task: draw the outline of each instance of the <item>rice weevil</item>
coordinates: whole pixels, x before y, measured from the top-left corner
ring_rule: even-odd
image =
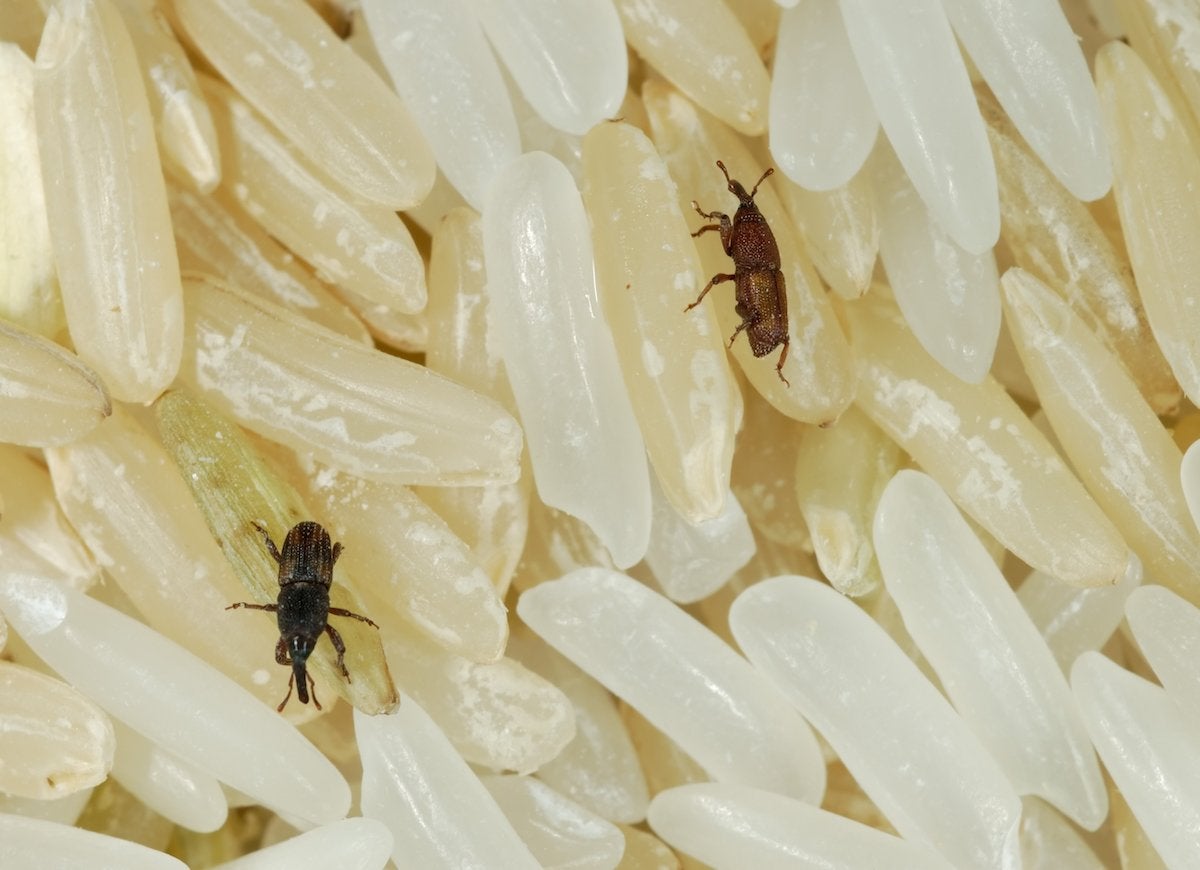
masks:
[[[730,178],[723,161],[715,162],[725,176],[729,191],[738,198],[739,206],[733,218],[722,212],[705,213],[694,199],[692,205],[702,218],[720,221],[704,225],[691,235],[695,237],[712,230],[719,231],[724,250],[734,261],[734,274],[719,273],[712,278],[695,301],[686,307],[685,312],[695,308],[716,284],[735,281],[735,311],[743,319],[729,340],[730,347],[739,333],[745,331],[755,358],[765,356],[781,345],[782,349],[776,370],[784,385],[791,386],[781,372],[789,351],[790,338],[788,330],[786,291],[777,243],[767,222],[754,201],[759,185],[774,172],[773,167],[766,170],[749,193],[739,182]]]
[[[226,609],[244,608],[276,612],[280,636],[275,653],[277,663],[293,667],[287,694],[276,709],[281,713],[290,698],[294,684],[300,703],[308,704],[310,685],[313,703],[319,711],[323,709],[315,694],[315,685],[305,666],[322,632],[327,633],[337,653],[339,667],[348,682],[351,678],[344,664],[345,646],[340,635],[328,622],[329,615],[355,618],[379,629],[371,619],[348,610],[329,606],[329,594],[334,566],[342,550],[340,542],[332,544],[329,534],[318,522],[304,521],[295,525],[286,535],[281,554],[266,529],[255,521],[252,525],[263,537],[267,550],[278,564],[280,588],[276,604],[258,604],[242,602],[229,605]]]

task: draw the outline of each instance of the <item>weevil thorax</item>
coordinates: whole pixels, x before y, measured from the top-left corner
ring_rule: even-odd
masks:
[[[279,570],[279,580],[281,587],[295,582],[316,583],[326,587],[331,586],[334,561],[332,541],[327,531],[319,523],[306,521],[297,524],[287,534],[282,548]]]

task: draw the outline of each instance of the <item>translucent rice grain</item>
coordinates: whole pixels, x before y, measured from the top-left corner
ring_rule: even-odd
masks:
[[[585,809],[536,779],[516,776],[484,776],[481,781],[543,868],[566,870],[612,870],[619,864],[626,843],[617,827]]]
[[[464,199],[447,180],[444,174],[439,172],[433,188],[428,197],[418,205],[405,211],[403,216],[431,236],[435,234],[444,217],[454,209],[465,209],[477,214],[479,210],[471,210]]]
[[[352,575],[370,580],[372,592],[390,602],[412,625],[452,653],[481,663],[496,662],[503,653],[508,634],[506,611],[489,578],[475,560],[470,550],[427,505],[405,487],[366,481],[319,466],[307,478],[307,497],[323,524],[343,546],[342,561]]]
[[[1027,797],[1023,801],[1023,809],[1020,833],[1022,866],[1023,870],[1105,870],[1105,866],[1096,856],[1073,826],[1052,808],[1036,798]]]
[[[759,189],[756,202],[772,230],[780,250],[782,269],[787,287],[788,329],[792,342],[782,373],[792,386],[786,387],[774,370],[775,353],[761,360],[754,357],[744,336],[733,343],[732,353],[750,383],[778,410],[797,420],[823,425],[835,420],[851,400],[853,388],[853,361],[845,338],[769,179]],[[693,198],[706,209],[731,210],[736,206],[720,171],[713,164],[714,158],[722,159],[732,176],[751,186],[765,168],[738,136],[660,82],[649,80],[642,90],[656,145],[678,187],[680,209],[691,215]],[[734,310],[732,286],[725,284],[714,289],[704,304],[714,307],[724,337],[731,337],[741,320]],[[697,243],[705,276],[729,272],[732,264],[719,241],[711,233]],[[704,221],[692,216],[693,227]]]
[[[237,599],[266,604],[277,600],[279,566],[265,548],[262,537],[251,523],[260,523],[276,542],[281,542],[292,525],[313,515],[294,490],[271,470],[234,423],[185,391],[170,391],[156,404],[155,413],[163,443],[178,466],[213,536],[220,542],[225,556],[245,590]],[[318,644],[308,661],[308,671],[324,689],[331,689],[350,703],[373,714],[390,712],[398,702],[377,629],[359,620],[346,620],[338,626],[346,646],[345,666],[354,676],[352,682],[343,677],[331,644]],[[353,577],[343,570],[330,590],[330,605],[361,614],[365,611]],[[280,674],[280,669],[271,663],[271,645],[265,645],[254,659],[269,673]],[[243,622],[256,619],[269,626],[271,621],[259,614],[242,613]]]
[[[619,827],[625,837],[625,847],[621,861],[617,866],[617,870],[680,870],[681,865],[678,857],[659,839],[637,828],[621,825]]]
[[[0,812],[31,819],[38,819],[67,826],[74,826],[96,790],[89,788],[58,799],[45,801],[0,794]]]
[[[678,514],[655,481],[652,487],[653,513],[650,544],[646,554],[645,561],[665,595],[679,604],[690,604],[707,597],[726,583],[754,555],[755,545],[749,521],[736,496],[730,491],[726,491],[724,508],[718,516],[700,523],[692,524]]]
[[[315,322],[364,344],[370,344],[370,336],[363,324],[346,305],[302,268],[293,256],[246,215],[227,191],[220,189],[205,197],[178,187],[169,187],[168,194],[181,269],[211,273],[231,284],[295,311]]]
[[[782,11],[774,0],[743,0],[734,4],[726,4],[733,12],[749,36],[759,55],[765,59],[771,56],[774,49]],[[790,5],[795,5],[789,0],[784,0]]]
[[[1124,618],[1125,602],[1129,595],[1143,581],[1140,560],[1132,559],[1129,568],[1115,586],[1081,589],[1066,585],[1053,576],[1040,571],[1031,572],[1017,590],[1018,599],[1050,648],[1064,673],[1068,673],[1076,658],[1085,651],[1102,649]]]
[[[475,209],[482,210],[488,183],[507,163],[521,154],[517,124],[500,71],[470,3],[460,0],[367,0],[362,9],[376,47],[394,85],[433,150],[440,170]]]
[[[1200,677],[1194,667],[1197,652],[1200,648],[1200,611],[1165,587],[1150,585],[1134,591],[1126,602],[1126,612],[1130,627],[1140,649],[1169,695],[1191,721],[1196,721],[1200,711]]]
[[[1098,765],[1064,675],[995,564],[941,488],[932,479],[915,471],[900,471],[882,495],[873,533],[884,580],[904,619],[905,626],[938,675],[941,685],[961,716],[999,763],[1018,794],[1036,794],[1053,804],[1087,830],[1097,829],[1107,813],[1107,798]]]
[[[217,139],[211,116],[200,91],[196,76],[184,50],[157,8],[154,0],[115,0],[114,4],[120,13],[133,43],[154,120],[158,143],[164,161],[178,170],[194,189],[205,193],[214,189],[220,180],[221,167]]]
[[[613,822],[636,823],[643,820],[648,799],[647,785],[630,737],[611,697],[605,689],[526,629],[513,634],[508,650],[520,662],[561,689],[571,702],[576,724],[576,737],[554,758],[538,768],[537,776],[560,793],[600,816]]]
[[[673,740],[653,725],[634,708],[623,702],[618,702],[618,709],[635,746],[651,796],[665,789],[687,784],[710,781],[710,777],[698,763]]]
[[[864,294],[870,286],[879,246],[879,219],[873,191],[866,173],[859,173],[845,185],[826,192],[809,191],[782,179],[776,182],[787,209],[802,237],[820,275],[836,294],[844,299],[854,299]]]
[[[590,231],[578,191],[562,163],[537,151],[511,163],[491,188],[482,223],[488,275],[489,324],[503,358],[525,429],[539,496],[546,504],[563,510],[589,523],[621,567],[633,565],[643,557],[649,538],[650,498],[645,449],[619,367],[611,333],[602,316],[594,284]]]
[[[1021,134],[1061,182],[1080,200],[1093,200],[1104,196],[1112,183],[1112,170],[1107,146],[1101,126],[1096,94],[1083,53],[1060,7],[1031,0],[1015,0],[991,4],[950,0],[944,6],[959,39]]]
[[[35,100],[41,165],[56,262],[71,338],[80,355],[98,370],[114,396],[125,401],[150,402],[173,380],[179,366],[183,329],[181,290],[165,192],[149,110],[130,39],[119,16],[108,0],[68,0],[51,11],[39,50],[35,78]]]
[[[1096,56],[1096,74],[1106,132],[1112,147],[1115,170],[1114,192],[1130,258],[1153,333],[1182,388],[1193,401],[1200,400],[1200,305],[1195,304],[1200,291],[1200,253],[1191,242],[1190,228],[1200,223],[1200,203],[1187,192],[1200,187],[1200,158],[1186,124],[1145,65],[1128,46],[1112,42]]]
[[[807,548],[810,540],[793,480],[781,473],[781,469],[796,468],[801,441],[808,427],[780,414],[754,390],[747,390],[745,394],[745,420],[738,439],[732,478],[732,492],[741,504],[757,534],[777,544],[792,548]]]
[[[100,569],[95,558],[81,540],[57,504],[50,476],[44,466],[28,454],[14,447],[0,445],[0,555],[6,570],[24,572],[57,580],[84,592],[100,579]]]
[[[1194,125],[1200,118],[1200,62],[1197,58],[1195,41],[1200,22],[1200,11],[1190,4],[1158,0],[1133,0],[1120,5],[1122,30],[1118,30],[1116,38],[1125,37],[1168,90],[1173,101],[1178,97],[1177,105],[1188,105],[1191,110],[1190,117],[1183,119],[1186,124]]]
[[[1000,226],[995,169],[964,64],[942,5],[934,0],[839,0],[850,44],[883,128],[913,184],[937,222],[967,253],[982,254],[997,242]]]
[[[728,614],[731,604],[741,592],[763,579],[784,574],[803,574],[809,576],[819,576],[820,570],[812,554],[804,550],[788,548],[756,535],[756,553],[743,569],[738,572],[720,590],[697,604],[694,611],[710,629],[730,645],[737,648],[728,625]]]
[[[737,641],[759,671],[767,675],[818,728],[863,789],[905,839],[934,848],[958,869],[1017,866],[1020,802],[1001,769],[951,707],[869,616],[829,587],[804,577],[782,577],[760,583],[742,594],[731,609],[730,622]]]
[[[202,87],[211,109],[226,162],[222,184],[265,230],[314,266],[323,279],[405,313],[417,313],[426,303],[423,265],[409,232],[397,215],[384,206],[354,201],[352,194],[302,155],[230,89],[215,80],[204,77]]]
[[[293,870],[300,867],[336,867],[340,870],[382,870],[389,862],[394,846],[393,836],[384,824],[373,819],[356,817],[342,820],[309,831],[269,847],[265,847],[236,859],[213,866],[211,870]]]
[[[621,25],[611,0],[559,0],[551,16],[538,3],[527,0],[482,0],[471,5],[473,14],[477,16],[495,50],[529,102],[549,124],[570,134],[581,135],[598,122],[615,116],[623,98],[628,76],[627,57]]]
[[[720,516],[729,485],[735,434],[741,419],[741,402],[712,309],[684,312],[707,282],[678,203],[678,193],[661,158],[645,134],[628,124],[608,123],[597,126],[583,139],[584,195],[591,221],[597,286],[651,464],[670,504],[693,524]]]
[[[870,534],[876,505],[887,483],[901,466],[902,454],[898,447],[856,407],[851,407],[836,425],[826,430],[813,429],[804,433],[796,457],[796,497],[812,540],[812,546],[823,574],[838,591],[851,596],[866,595],[877,587],[881,579]]]
[[[0,791],[8,795],[46,801],[53,800],[93,787],[104,781],[113,765],[115,742],[113,725],[102,710],[70,686],[29,668],[6,661],[0,661],[0,746],[4,754],[4,763],[0,767]]]
[[[507,656],[491,664],[480,664],[453,654],[391,620],[387,609],[379,610],[384,644],[390,660],[404,664],[397,669],[399,684],[405,694],[420,703],[464,760],[489,769],[530,773],[557,756],[575,736],[576,728],[571,703],[560,689]]]
[[[367,327],[373,337],[383,344],[407,353],[416,354],[424,352],[429,342],[429,327],[424,312],[408,314],[371,301],[360,295],[342,288],[335,288],[339,297]]]
[[[596,566],[614,569],[612,560],[604,546],[588,526],[568,514],[545,506],[534,493],[530,508],[527,546],[523,552],[513,579],[513,587],[522,592],[543,582],[556,579],[577,568]]]
[[[86,434],[112,413],[112,406],[105,384],[93,369],[67,350],[38,335],[0,321],[0,441],[40,447],[67,443]]]
[[[398,96],[301,0],[179,0],[173,4],[175,16],[208,60],[310,160],[360,197],[395,210],[406,208],[422,200],[432,186],[435,168],[432,155]]]
[[[582,136],[565,132],[549,124],[526,99],[511,76],[506,74],[504,78],[509,90],[509,98],[512,103],[520,132],[523,152],[543,151],[560,161],[578,184],[582,184]]]
[[[0,141],[0,201],[5,205],[0,211],[0,259],[6,266],[0,273],[0,316],[31,332],[52,338],[66,324],[55,271],[39,160],[34,109],[34,63],[17,45],[0,43]],[[6,9],[5,16],[19,14],[16,9]]]
[[[1181,480],[1187,505],[1194,524],[1200,529],[1200,447],[1193,443],[1186,452],[1181,463]]]
[[[1121,366],[1058,296],[1028,274],[1014,268],[1004,275],[1003,283],[1010,326],[1027,370],[1036,387],[1045,412],[1067,456],[1087,487],[1141,560],[1149,578],[1170,587],[1193,602],[1200,602],[1200,538],[1187,510],[1180,479],[1181,452]]]
[[[1135,816],[1115,783],[1109,778],[1110,801],[1112,808],[1110,824],[1121,867],[1133,870],[1169,870],[1155,849],[1145,831]]]
[[[965,384],[944,370],[923,352],[887,307],[867,301],[848,310],[855,349],[860,356],[861,377],[857,400],[862,410],[918,462],[972,518],[1030,566],[1046,571],[1074,587],[1114,585],[1126,569],[1129,553],[1117,531],[1044,438],[999,384],[990,378],[977,385]]]
[[[557,581],[542,585],[521,595],[517,611],[526,624],[572,661],[663,729],[716,779],[765,788],[817,804],[825,786],[824,761],[803,720],[790,711],[780,694],[748,668],[745,661],[715,636],[666,599],[624,575],[596,568],[578,570]]]
[[[847,184],[864,164],[876,139],[880,123],[853,55],[838,7],[834,0],[820,0],[799,5],[782,15],[771,82],[769,139],[771,152],[784,173],[803,188],[814,191],[830,191]]]
[[[1200,757],[1196,752],[1195,722],[1186,718],[1165,691],[1119,667],[1097,652],[1082,654],[1072,669],[1071,683],[1093,741],[1105,767],[1168,867],[1192,867],[1200,860],[1200,842],[1194,834],[1200,827]]]
[[[756,137],[765,131],[770,93],[768,74],[745,30],[726,4],[715,0],[616,0],[627,39],[634,50],[676,87],[709,112],[743,134]]]
[[[1040,279],[1065,299],[1072,309],[1117,354],[1156,413],[1174,413],[1182,392],[1152,335],[1126,258],[1113,246],[1092,214],[1055,180],[1023,142],[994,99],[981,95],[980,100],[999,174],[1002,233],[1016,264]]]
[[[245,599],[245,590],[231,570],[170,455],[125,412],[121,411],[86,438],[46,453],[61,508],[147,624],[224,673],[264,703],[274,707],[285,692],[289,673],[272,665],[264,670],[279,634],[272,621],[223,612],[227,604]],[[264,575],[268,583],[277,573],[277,569]]]
[[[174,823],[198,832],[215,831],[225,823],[228,808],[219,784],[211,775],[180,759],[117,720],[112,724],[118,740],[111,770],[114,779],[150,808]]]
[[[112,778],[95,790],[94,796],[77,821],[77,827],[100,834],[114,837],[166,852],[173,834],[173,824],[150,809]],[[179,833],[175,841],[180,847],[178,857],[191,865],[199,863],[196,859],[203,854],[196,846],[206,840],[211,844],[220,834],[196,834],[184,829],[174,828]],[[225,843],[229,844],[234,838],[226,834]]]
[[[468,208],[459,207],[447,211],[433,230],[429,269],[430,301],[426,313],[436,342],[428,348],[426,362],[431,368],[508,406],[513,404],[499,349],[487,328],[487,274],[484,261],[484,246],[480,216]]]
[[[867,870],[884,867],[896,870],[950,870],[951,865],[933,851],[834,814],[776,794],[726,783],[707,783],[679,787],[660,793],[651,804],[649,820],[652,829],[676,848],[699,859],[716,870],[737,870],[748,867],[835,867],[841,870]]]
[[[332,333],[287,311],[204,275],[188,278],[189,333],[182,377],[251,430],[357,475],[386,482],[464,485],[514,481],[518,474],[522,431],[500,406],[421,367]]]
[[[64,824],[0,813],[0,865],[8,867],[38,867],[47,870],[70,870],[87,867],[118,867],[124,870],[187,870],[187,865],[175,858],[153,849],[115,837],[95,833]]]
[[[890,148],[883,142],[872,160],[872,175],[880,225],[880,257],[897,302],[911,330],[926,351],[953,375],[969,383],[980,383],[991,368],[1001,323],[1000,293],[995,258],[990,250],[977,255],[966,251],[939,225],[913,188]]]
[[[480,216],[465,207],[447,211],[434,233],[429,268],[430,303],[427,312],[430,334],[425,363],[428,368],[501,403],[509,411],[516,408],[495,341],[489,341],[487,318],[488,303]],[[436,511],[466,544],[503,597],[527,542],[532,476],[524,470],[517,482],[487,487],[423,488],[417,494]]]
[[[283,719],[223,675],[146,626],[83,595],[29,575],[0,574],[0,607],[17,632],[45,662],[116,718],[203,770],[272,808],[317,824],[344,817],[351,799],[347,784],[334,767]]]
[[[452,870],[466,866],[491,866],[535,870],[539,865],[477,778],[430,718],[413,699],[405,697],[394,716],[371,717],[355,712],[355,730],[363,762],[362,805],[365,815],[383,822],[394,836],[392,856],[399,866]]]

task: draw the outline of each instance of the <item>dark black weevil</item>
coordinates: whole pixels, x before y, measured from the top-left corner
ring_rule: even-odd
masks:
[[[280,635],[275,654],[277,663],[293,667],[287,694],[276,710],[281,712],[289,700],[294,684],[301,703],[308,704],[310,685],[313,689],[312,700],[318,710],[322,709],[315,693],[315,686],[306,669],[306,663],[323,631],[328,634],[338,656],[338,666],[348,682],[350,676],[344,664],[345,647],[340,635],[327,621],[329,614],[357,619],[379,629],[371,619],[347,610],[329,606],[329,594],[334,566],[342,550],[341,543],[332,544],[328,532],[317,522],[305,521],[297,524],[286,535],[281,554],[265,528],[256,522],[251,525],[262,535],[268,551],[279,565],[280,590],[276,604],[234,603],[225,609],[244,608],[276,612]]]
[[[695,200],[691,204],[702,217],[720,222],[699,227],[691,236],[696,237],[710,230],[719,231],[724,250],[734,260],[735,274],[716,274],[686,311],[696,307],[716,284],[735,281],[735,311],[743,320],[728,341],[731,347],[739,333],[745,330],[755,358],[765,356],[781,345],[783,349],[776,367],[777,374],[784,384],[791,386],[781,372],[789,351],[790,337],[788,333],[786,287],[778,249],[773,233],[754,201],[759,185],[775,170],[768,168],[748,194],[738,181],[730,179],[724,163],[717,160],[716,164],[725,176],[729,191],[739,199],[739,206],[732,220],[727,214],[719,212],[705,213]]]

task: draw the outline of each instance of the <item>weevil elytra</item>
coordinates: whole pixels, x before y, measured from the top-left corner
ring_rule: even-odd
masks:
[[[280,634],[275,653],[277,663],[292,666],[287,694],[276,710],[282,712],[290,698],[294,686],[301,703],[308,704],[310,686],[313,702],[318,710],[323,709],[315,694],[315,685],[305,666],[322,632],[327,633],[337,653],[337,663],[347,682],[351,679],[344,663],[345,646],[339,632],[327,623],[329,615],[355,618],[379,629],[371,619],[348,610],[329,606],[329,594],[334,566],[342,550],[341,543],[332,543],[328,532],[317,522],[305,521],[295,525],[286,535],[281,554],[266,529],[256,522],[251,524],[262,536],[269,553],[279,565],[280,590],[276,604],[258,604],[242,602],[229,605],[226,609],[244,608],[275,612]]]
[[[786,386],[791,386],[781,372],[790,346],[787,317],[786,287],[776,240],[767,222],[754,201],[758,187],[774,170],[768,167],[748,194],[739,182],[730,178],[723,162],[718,160],[715,164],[725,176],[729,191],[738,198],[739,206],[733,218],[722,212],[704,212],[695,200],[692,205],[702,218],[719,221],[701,226],[692,236],[697,237],[708,231],[718,231],[726,254],[734,260],[734,274],[719,273],[712,278],[695,301],[684,310],[689,311],[698,305],[715,285],[730,281],[735,282],[735,311],[743,319],[729,340],[730,347],[739,333],[745,331],[754,356],[762,358],[781,345],[782,351],[775,371]]]

